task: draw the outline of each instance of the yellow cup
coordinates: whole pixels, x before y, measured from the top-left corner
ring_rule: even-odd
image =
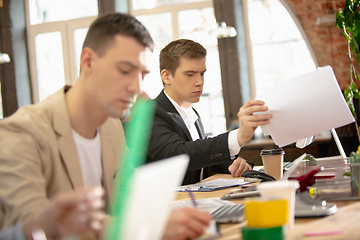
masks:
[[[269,228],[278,227],[282,226],[287,223],[288,211],[288,204],[286,199],[262,198],[256,198],[245,203],[245,217],[247,221],[247,226],[251,228]]]

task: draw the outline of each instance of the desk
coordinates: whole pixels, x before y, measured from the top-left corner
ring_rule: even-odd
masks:
[[[287,235],[287,240],[340,240],[360,239],[360,201],[343,201],[341,202],[335,202],[339,208],[337,212],[333,215],[321,218],[307,218],[295,219],[295,227],[289,231]],[[238,223],[236,224],[221,224],[222,237],[218,238],[220,240],[237,240],[241,239],[239,229],[240,227],[245,225],[247,223]],[[220,197],[231,191],[230,190],[236,188],[230,188],[212,192],[194,192],[195,198],[200,199],[218,197]],[[331,231],[333,230],[342,230],[344,234],[338,235],[330,235],[313,237],[306,237],[305,233],[309,231]],[[204,181],[214,180],[220,178],[233,178],[229,175],[225,174],[217,174],[206,179]],[[188,193],[177,193],[177,200],[190,200]],[[232,202],[238,203],[242,203],[242,200],[235,200]]]

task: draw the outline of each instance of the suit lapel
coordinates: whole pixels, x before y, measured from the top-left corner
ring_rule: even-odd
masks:
[[[188,140],[192,140],[192,139],[191,135],[186,126],[185,123],[180,115],[177,111],[176,109],[170,101],[166,96],[164,92],[164,90],[162,90],[162,91],[158,96],[156,99],[156,100],[158,103],[168,114],[174,121],[177,125],[178,124],[186,135],[188,139]]]
[[[185,133],[189,139],[192,139],[189,131],[188,130],[188,129],[185,124],[184,121],[180,115],[181,114],[175,113],[167,112],[170,117],[172,117],[172,118],[175,122],[176,123],[180,126]]]
[[[112,131],[106,128],[106,124],[105,122],[101,128],[100,126],[101,150],[102,159],[103,177],[103,186],[105,190],[105,203],[111,203],[113,193],[114,189],[114,181],[115,176],[114,175],[118,168],[118,161],[119,163],[118,157],[119,149],[121,146],[119,142],[119,138],[124,136],[120,133],[119,136],[114,136],[114,134],[108,131]],[[113,205],[108,205],[107,208],[109,212],[113,212]],[[124,138],[123,141],[124,144]]]
[[[80,164],[78,157],[76,146],[72,134],[70,121],[66,105],[65,98],[65,88],[63,88],[54,95],[54,100],[55,102],[53,111],[54,115],[53,122],[54,126],[54,130],[57,135],[58,141],[58,145],[59,153],[66,169],[70,180],[74,189],[83,186],[82,174]]]

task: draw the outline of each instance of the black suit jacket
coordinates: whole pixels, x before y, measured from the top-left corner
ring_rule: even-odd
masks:
[[[162,159],[181,154],[186,153],[190,156],[190,162],[183,184],[191,184],[199,181],[201,168],[204,168],[204,178],[212,175],[216,173],[229,173],[228,166],[232,163],[228,147],[228,133],[225,133],[212,138],[206,138],[201,122],[200,120],[196,125],[200,136],[204,138],[193,141],[189,132],[182,118],[163,91],[153,100],[148,101],[156,101],[156,107],[152,130],[146,162],[151,162]]]

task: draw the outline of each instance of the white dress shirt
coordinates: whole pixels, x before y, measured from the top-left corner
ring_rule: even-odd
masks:
[[[164,92],[167,97],[177,110],[184,121],[190,133],[193,140],[194,141],[198,139],[199,139],[199,135],[195,125],[195,121],[199,118],[191,106],[187,109],[183,108],[178,104],[170,97],[167,95],[165,91]],[[229,132],[228,139],[228,146],[231,159],[232,160],[234,160],[236,155],[240,152],[241,148],[241,147],[238,143],[237,139],[237,135],[238,129]]]

